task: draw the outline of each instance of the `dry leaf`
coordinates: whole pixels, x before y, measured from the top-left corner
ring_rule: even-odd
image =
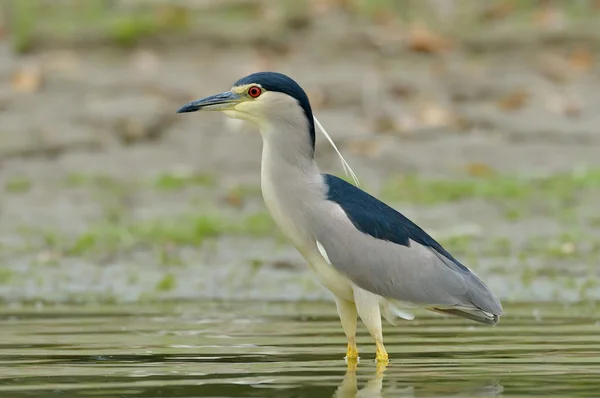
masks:
[[[435,104],[424,104],[420,109],[418,113],[418,118],[423,126],[433,127],[446,126],[453,124],[456,118],[455,118],[454,114],[447,109],[439,106]]]
[[[308,3],[309,14],[314,17],[318,17],[333,11],[340,10],[344,10],[349,11],[353,5],[351,0],[310,0]]]
[[[152,116],[144,118],[138,117],[124,117],[116,119],[114,132],[121,141],[126,144],[143,141],[150,141],[159,139],[166,132],[166,127],[173,119],[172,115],[166,114],[153,114]]]
[[[393,13],[392,13],[385,7],[379,7],[378,9],[374,10],[372,18],[373,23],[377,25],[391,29],[396,29],[397,27],[396,19]]]
[[[468,131],[472,129],[473,127],[473,122],[469,119],[461,115],[462,116],[457,116],[453,125],[453,128],[458,131]]]
[[[580,116],[582,111],[583,105],[581,100],[577,98],[571,96],[559,95],[554,95],[547,98],[546,101],[546,107],[549,111],[569,117],[576,117]]]
[[[373,130],[378,133],[383,133],[395,131],[398,127],[396,121],[391,116],[384,113],[377,116],[373,118],[372,122],[373,126]]]
[[[514,10],[514,3],[511,1],[503,1],[487,6],[481,14],[481,18],[484,20],[500,20],[505,18],[511,14]]]
[[[160,7],[156,9],[157,22],[162,26],[166,26],[178,28],[187,27],[190,22],[190,14],[189,10],[185,7],[181,6],[177,6],[168,4]]]
[[[413,87],[400,83],[392,83],[389,87],[389,91],[392,96],[396,98],[400,98],[405,99],[412,97],[415,93],[415,91]]]
[[[588,49],[584,48],[576,49],[570,53],[569,58],[570,65],[575,69],[581,72],[587,72],[592,68],[593,64],[593,55]]]
[[[277,261],[273,261],[270,265],[271,268],[276,269],[289,269],[287,270],[296,269],[300,269],[301,265],[298,264],[291,261],[283,260],[275,260]]]
[[[399,133],[404,133],[408,132],[413,131],[421,125],[414,115],[405,114],[401,114],[395,118],[390,120],[393,124],[393,131]]]
[[[451,42],[446,38],[432,31],[422,24],[416,24],[409,30],[408,39],[408,48],[414,51],[429,53],[440,53],[450,49],[452,46]]]
[[[523,90],[519,90],[514,92],[507,95],[498,102],[499,108],[504,111],[515,111],[521,109],[526,103],[529,98],[529,93]]]
[[[227,194],[224,199],[227,204],[234,207],[240,207],[243,205],[244,201],[242,197],[236,189],[234,189],[227,193]]]
[[[40,68],[35,66],[27,66],[18,70],[12,75],[11,82],[11,86],[14,91],[18,92],[29,93],[38,91],[41,87],[43,83],[43,78],[42,73]]]
[[[326,14],[331,11],[333,7],[333,3],[329,1],[315,0],[310,0],[307,5],[310,15],[314,17],[318,17]]]
[[[539,63],[540,72],[546,77],[556,82],[565,82],[572,74],[572,69],[570,64],[565,58],[560,56],[556,54],[545,54],[540,57]]]
[[[494,174],[494,170],[489,166],[485,164],[481,163],[471,163],[466,166],[466,171],[470,176],[477,177],[486,177],[490,176]]]
[[[558,29],[564,27],[565,23],[564,15],[562,11],[554,6],[551,1],[544,1],[543,3],[534,15],[534,24],[541,28],[548,29]]]

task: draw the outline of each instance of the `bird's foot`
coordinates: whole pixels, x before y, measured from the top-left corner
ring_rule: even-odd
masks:
[[[382,377],[387,367],[389,361],[381,362],[382,361],[377,361],[376,364],[376,376],[378,377]]]
[[[348,363],[353,362],[358,362],[359,357],[358,354],[358,349],[355,343],[356,342],[349,342],[347,348],[346,356],[345,358]]]
[[[347,368],[347,372],[354,372],[357,370],[358,364],[358,360],[350,360],[346,359]]]
[[[376,341],[376,348],[377,346],[376,353],[376,360],[378,364],[383,364],[385,367],[389,362],[388,355],[382,341]]]

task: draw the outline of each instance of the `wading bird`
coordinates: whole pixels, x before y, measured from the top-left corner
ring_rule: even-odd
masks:
[[[459,316],[490,325],[496,324],[502,312],[501,303],[480,279],[423,230],[400,213],[359,188],[335,176],[321,173],[314,159],[316,125],[337,151],[345,170],[349,170],[357,185],[358,180],[312,112],[306,93],[294,80],[280,73],[258,72],[238,80],[231,90],[191,102],[176,112],[219,111],[230,117],[245,120],[258,125],[263,139],[261,185],[264,201],[276,224],[302,255],[321,283],[333,293],[341,323],[347,339],[346,360],[358,360],[358,351],[355,338],[358,315],[376,342],[376,361],[387,363],[388,357],[383,341],[381,314],[393,325],[396,318],[413,319],[405,308],[418,307],[437,312]]]

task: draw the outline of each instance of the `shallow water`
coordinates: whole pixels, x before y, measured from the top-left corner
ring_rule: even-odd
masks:
[[[332,303],[279,304],[237,303],[200,304],[202,303],[146,306],[82,307],[6,307],[0,310],[0,397],[244,397],[343,397],[542,396],[596,397],[600,388],[600,314],[591,306],[561,307],[546,305],[507,305],[507,314],[495,328],[481,326],[459,319],[419,313],[417,320],[393,326],[386,325],[384,331],[391,362],[384,372],[377,372],[374,362],[374,345],[362,326],[358,338],[361,360],[356,370],[348,369],[343,359],[346,344]]]

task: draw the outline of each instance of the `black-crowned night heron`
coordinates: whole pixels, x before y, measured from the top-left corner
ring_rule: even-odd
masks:
[[[387,364],[388,356],[383,343],[381,313],[392,325],[397,317],[408,319],[414,318],[404,309],[418,307],[438,312],[459,316],[490,325],[496,324],[502,312],[501,303],[480,279],[423,230],[397,211],[355,186],[333,175],[321,174],[314,158],[315,142],[315,123],[328,136],[314,117],[306,93],[294,80],[282,74],[270,72],[259,72],[236,81],[231,90],[192,102],[180,108],[177,112],[220,111],[230,117],[249,121],[259,126],[263,141],[261,187],[265,203],[276,224],[303,256],[322,284],[333,293],[343,328],[347,338],[347,360],[355,360],[359,357],[355,339],[357,314],[361,319],[376,342],[376,359]]]

